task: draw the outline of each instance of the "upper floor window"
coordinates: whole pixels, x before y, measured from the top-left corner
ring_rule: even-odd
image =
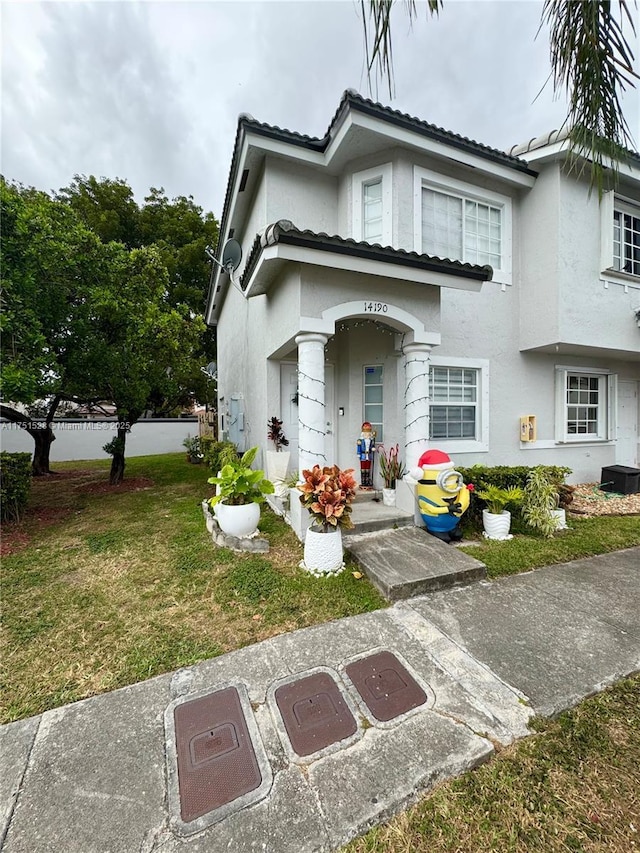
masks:
[[[600,204],[601,226],[601,270],[605,278],[610,275],[614,281],[618,273],[622,279],[628,276],[640,277],[640,202],[616,195],[614,191],[609,191],[604,194]]]
[[[375,168],[352,174],[352,214],[353,238],[386,246],[392,244],[392,212],[391,208],[392,188],[392,165],[388,163]]]
[[[415,172],[415,204],[414,209],[416,250],[439,257],[482,265],[490,265],[494,271],[494,280],[511,284],[511,199],[416,167]]]
[[[640,209],[635,216],[629,209],[619,209],[615,207],[613,217],[613,265],[614,269],[634,275],[640,276]]]

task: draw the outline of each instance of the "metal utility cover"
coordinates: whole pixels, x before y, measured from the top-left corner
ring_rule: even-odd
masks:
[[[235,687],[229,687],[197,699],[177,705],[174,710],[178,780],[181,819],[186,822],[192,821],[258,788],[263,781],[238,693]]]
[[[298,680],[284,684],[275,691],[275,700],[294,751],[301,756],[310,755],[355,734],[357,730],[357,724],[342,695],[334,679],[327,673],[319,672]]]
[[[381,722],[389,721],[427,702],[427,695],[396,657],[391,652],[383,651],[358,660],[346,666],[345,671],[373,716]]]

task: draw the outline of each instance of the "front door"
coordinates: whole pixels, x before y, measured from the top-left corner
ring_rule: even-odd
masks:
[[[638,382],[632,381],[618,381],[617,431],[616,438],[616,464],[632,467],[638,467]]]
[[[281,362],[280,391],[280,417],[283,423],[282,429],[289,442],[288,449],[291,453],[290,470],[295,471],[298,466],[298,370],[297,363],[291,362]],[[334,391],[334,374],[333,365],[325,364],[325,400],[326,424],[325,453],[327,457],[327,464],[335,464],[336,460],[337,425],[338,421],[336,417]]]

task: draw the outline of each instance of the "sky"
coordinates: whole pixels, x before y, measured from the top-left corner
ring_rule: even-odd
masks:
[[[554,96],[550,78],[548,31],[539,29],[542,3],[525,0],[446,0],[438,19],[428,18],[425,6],[418,0],[419,18],[411,31],[402,12],[394,22],[395,92],[391,98],[385,82],[369,90],[359,0],[297,0],[293,3],[274,0],[221,2],[182,0],[32,2],[28,0],[2,0],[0,7],[2,34],[2,142],[0,164],[4,177],[51,192],[68,185],[76,174],[126,179],[140,202],[151,187],[163,187],[169,196],[192,195],[196,203],[220,218],[239,113],[248,113],[261,121],[314,136],[323,136],[345,88],[501,150],[561,126],[566,114],[566,99]],[[640,94],[636,88],[624,100],[627,121],[636,141],[640,142]]]

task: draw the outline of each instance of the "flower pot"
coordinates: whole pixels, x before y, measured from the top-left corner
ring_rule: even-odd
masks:
[[[256,532],[258,523],[260,518],[260,508],[259,504],[254,502],[238,506],[227,505],[222,501],[215,506],[215,512],[216,518],[221,530],[227,535],[242,538],[251,536]]]
[[[485,509],[482,514],[485,538],[496,540],[507,540],[513,538],[509,531],[510,530],[511,516],[510,512],[505,510],[499,514],[492,513]]]
[[[383,488],[382,491],[383,506],[394,507],[396,504],[396,488]]]
[[[286,481],[290,458],[290,451],[266,451],[267,473],[267,478],[274,484],[275,490],[275,495],[280,498],[283,498],[287,491]]]
[[[564,530],[568,529],[568,525],[566,523],[566,513],[564,509],[555,509],[551,511],[551,516],[556,519],[556,530]]]
[[[326,533],[310,527],[306,533],[304,548],[304,558],[300,565],[304,569],[317,576],[324,576],[337,574],[344,568],[343,557],[342,534],[340,528],[336,528]]]

